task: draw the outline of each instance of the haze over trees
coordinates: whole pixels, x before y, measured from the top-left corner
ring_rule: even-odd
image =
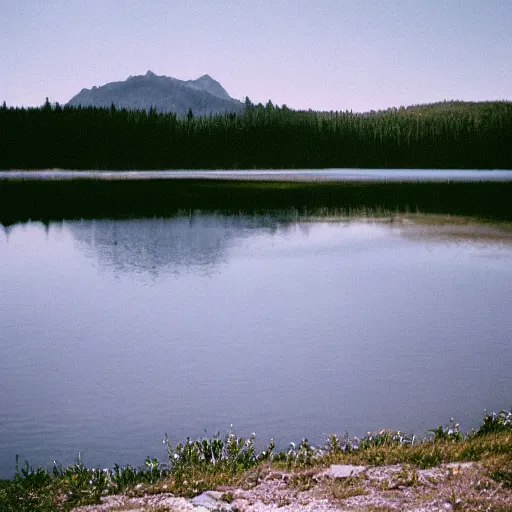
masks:
[[[270,101],[265,105],[255,105],[247,98],[242,112],[211,116],[201,116],[189,108],[188,115],[181,117],[173,113],[159,113],[151,107],[150,111],[119,109],[112,105],[108,108],[50,105],[48,100],[42,108],[9,108],[4,104],[0,109],[0,168],[138,169],[281,168],[483,168],[512,169],[512,103],[503,101],[472,103],[454,101],[367,113],[295,111],[283,106],[274,106]]]

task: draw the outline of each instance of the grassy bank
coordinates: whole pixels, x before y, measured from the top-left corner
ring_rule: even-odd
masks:
[[[244,488],[256,485],[264,474],[273,471],[291,471],[291,485],[306,487],[316,485],[310,477],[312,468],[319,469],[334,464],[351,464],[367,466],[404,465],[403,471],[398,476],[400,486],[415,486],[416,471],[451,462],[479,461],[484,467],[482,485],[494,492],[512,488],[512,412],[503,412],[486,415],[478,429],[463,434],[453,420],[446,426],[433,429],[429,437],[420,439],[414,436],[388,430],[369,434],[361,439],[331,435],[322,447],[313,447],[305,440],[296,445],[292,443],[286,450],[276,452],[272,440],[265,451],[257,452],[254,445],[254,436],[244,439],[230,432],[223,438],[219,435],[192,440],[173,446],[165,439],[169,458],[164,462],[148,458],[141,468],[116,466],[112,469],[88,469],[80,461],[67,468],[54,466],[53,470],[33,469],[27,463],[18,468],[13,480],[0,482],[0,509],[4,512],[46,512],[69,509],[81,505],[99,503],[101,497],[111,494],[156,494],[164,492],[180,496],[194,496],[206,490],[232,485]],[[488,508],[487,510],[511,510],[507,508]],[[225,500],[230,501],[230,495],[226,492]]]
[[[333,211],[349,216],[353,212],[414,212],[464,216],[493,220],[512,220],[512,182],[431,183],[425,182],[414,183],[408,182],[380,183],[363,182],[351,183],[329,182],[280,182],[213,180],[157,180],[111,181],[88,179],[71,180],[18,181],[0,180],[0,223],[6,225],[33,220],[46,222],[67,219],[116,218],[172,216],[184,211],[213,211],[230,214],[250,214],[273,210],[293,210],[299,214],[312,214]]]

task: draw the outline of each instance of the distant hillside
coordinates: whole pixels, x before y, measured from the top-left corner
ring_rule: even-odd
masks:
[[[227,113],[237,113],[244,110],[244,104],[230,97],[222,85],[208,75],[204,75],[195,80],[184,81],[165,76],[158,76],[149,70],[145,75],[131,76],[124,81],[110,83],[90,89],[83,89],[68,102],[69,106],[79,106],[110,107],[113,103],[116,108],[125,108],[131,110],[144,110],[149,111],[152,106],[159,113],[172,112],[181,117],[186,116],[190,108],[195,116],[204,116]]]

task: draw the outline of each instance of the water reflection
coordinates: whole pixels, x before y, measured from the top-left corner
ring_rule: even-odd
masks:
[[[230,248],[241,243],[245,239],[258,233],[273,234],[278,233],[283,237],[296,227],[306,237],[313,223],[321,221],[348,224],[356,220],[387,219],[390,214],[382,211],[319,209],[309,213],[291,209],[256,215],[224,215],[219,213],[183,212],[176,217],[164,218],[114,220],[85,220],[65,223],[76,242],[76,247],[89,258],[95,261],[99,268],[112,271],[116,274],[146,273],[155,276],[164,273],[192,272],[208,275],[227,262],[227,253]]]
[[[74,219],[114,219],[168,217],[176,216],[182,211],[200,211],[253,214],[284,209],[308,215],[314,210],[342,208],[346,211],[366,209],[372,212],[380,209],[389,212],[420,212],[434,214],[471,216],[491,220],[512,220],[512,181],[490,182],[392,182],[382,183],[374,181],[343,182],[317,181],[313,183],[230,180],[163,180],[7,180],[0,180],[0,223],[7,225],[34,220],[46,222]]]
[[[200,267],[206,272],[210,271],[223,260],[225,247],[233,236],[233,232],[220,226],[209,218],[175,218],[170,219],[110,220],[71,222],[68,226],[80,250],[89,257],[95,260],[100,268],[112,269],[116,274],[147,272],[157,276],[161,271],[176,272],[189,266]]]
[[[512,224],[508,223],[491,223],[479,222],[469,218],[448,216],[440,216],[432,215],[428,216],[420,215],[401,216],[397,221],[401,223],[401,232],[404,237],[413,240],[420,240],[442,241],[446,242],[453,241],[462,243],[466,242],[512,244]]]
[[[90,258],[94,259],[100,268],[111,269],[117,274],[146,272],[155,276],[162,272],[179,273],[183,271],[190,271],[209,274],[226,261],[226,251],[232,245],[258,231],[272,233],[278,230],[285,232],[297,214],[293,212],[284,212],[280,215],[242,216],[228,216],[217,214],[190,213],[171,218],[163,218],[120,220],[99,220],[71,222],[66,223],[76,242],[78,249]]]
[[[453,243],[477,242],[481,244],[512,244],[512,230],[508,224],[479,223],[466,218],[391,213],[381,210],[341,210],[323,209],[307,213],[290,210],[254,216],[240,215],[205,214],[198,212],[190,212],[171,218],[136,219],[126,220],[86,220],[65,223],[76,242],[76,247],[102,269],[111,270],[116,274],[145,273],[156,276],[163,272],[168,273],[193,272],[208,275],[226,263],[229,249],[249,237],[259,233],[279,233],[282,237],[296,227],[306,238],[312,225],[319,222],[331,222],[347,226],[364,223],[376,224],[388,229],[395,235],[414,241]]]

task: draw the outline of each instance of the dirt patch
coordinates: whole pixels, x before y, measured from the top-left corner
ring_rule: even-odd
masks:
[[[412,465],[398,465],[375,467],[345,466],[332,466],[326,470],[278,471],[269,469],[266,474],[261,474],[248,488],[228,487],[206,492],[191,499],[176,497],[171,494],[162,494],[135,496],[110,496],[104,498],[102,504],[77,508],[74,512],[122,512],[126,511],[179,512],[191,511],[200,512],[264,512],[278,510],[285,512],[333,511],[370,512],[412,511],[417,512],[499,510],[512,510],[512,490],[490,479],[484,466],[477,463],[454,463],[421,471]]]

